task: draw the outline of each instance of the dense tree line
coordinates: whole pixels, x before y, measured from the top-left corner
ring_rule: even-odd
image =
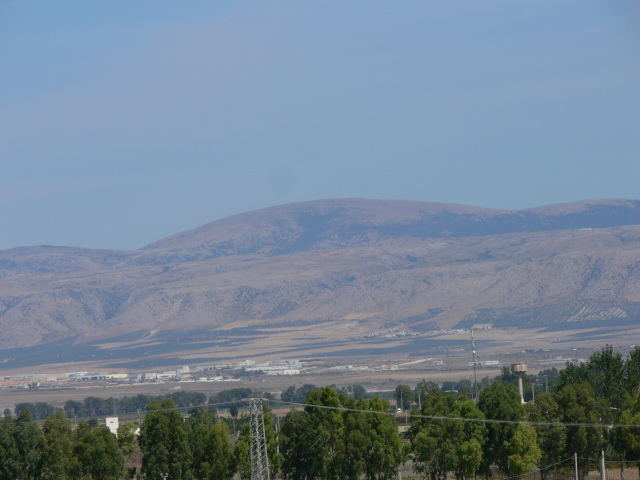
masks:
[[[168,474],[169,480],[180,479],[186,480],[195,479],[218,480],[231,479],[236,471],[236,460],[227,425],[217,421],[216,414],[202,407],[191,408],[186,421],[175,407],[171,398],[161,401],[155,401],[150,404],[140,431],[139,443],[143,454],[141,472],[145,478],[161,478],[162,473]]]
[[[588,459],[597,458],[603,449],[610,460],[640,460],[640,438],[640,422],[640,347],[631,352],[626,360],[610,346],[594,353],[583,365],[571,365],[559,372],[550,371],[544,374],[555,379],[549,393],[536,394],[535,402],[522,404],[513,376],[505,370],[491,382],[483,380],[477,403],[465,393],[475,394],[475,387],[465,383],[454,389],[423,380],[414,389],[400,385],[394,392],[405,410],[414,407],[410,427],[401,439],[394,414],[396,407],[377,397],[367,399],[363,387],[349,386],[338,391],[333,387],[289,387],[282,397],[296,403],[304,392],[304,410],[292,410],[279,420],[265,408],[265,427],[271,476],[279,474],[286,480],[383,480],[396,478],[399,466],[411,458],[416,473],[431,480],[454,476],[459,480],[475,477],[491,478],[497,468],[505,477],[521,475],[536,467],[555,464],[576,454],[582,479],[593,466]],[[226,423],[219,421],[214,410],[192,405],[185,418],[172,397],[152,400],[147,406],[139,437],[134,434],[135,425],[120,426],[118,439],[104,427],[94,428],[83,422],[74,430],[62,410],[48,415],[41,430],[35,423],[27,407],[14,419],[7,416],[0,425],[0,480],[41,478],[96,479],[132,478],[135,472],[124,470],[124,459],[138,448],[142,455],[140,477],[179,479],[230,480],[237,472],[242,480],[250,479],[249,425],[244,423],[238,436],[232,436]],[[236,389],[216,395],[214,403],[232,405],[252,392]],[[184,404],[196,397],[176,395]],[[90,399],[86,408],[96,403]]]
[[[301,404],[305,402],[307,394],[319,388],[311,384],[305,384],[300,387],[292,386],[288,387],[286,390],[282,391],[280,399],[284,402],[289,403],[297,403]],[[336,393],[355,398],[356,400],[362,397],[366,398],[367,394],[366,390],[362,385],[356,384],[351,384],[338,388],[334,385],[330,385],[338,392]]]
[[[62,410],[44,402],[40,402],[30,403],[23,402],[15,405],[14,411],[17,417],[24,410],[28,410],[33,418],[41,420],[46,418],[50,415],[56,412]],[[7,412],[5,412],[5,416],[7,416]],[[8,412],[9,414],[12,412]]]
[[[306,397],[304,411],[291,411],[283,420],[280,433],[280,452],[282,456],[282,475],[287,480],[337,479],[354,480],[364,477],[370,480],[396,478],[398,468],[405,460],[407,449],[402,443],[394,417],[387,414],[391,408],[388,401],[374,398],[369,401],[362,397],[358,400],[337,391],[330,386],[309,392]],[[362,410],[369,413],[364,414],[350,410]],[[312,405],[331,408],[317,408]]]
[[[121,478],[124,471],[124,459],[115,436],[105,427],[93,429],[83,422],[74,431],[69,420],[59,411],[50,415],[44,422],[42,429],[34,422],[29,410],[23,409],[15,420],[6,415],[0,426],[0,479],[69,479],[73,480],[88,479],[104,480]]]
[[[229,408],[251,397],[253,393],[250,388],[237,388],[233,389],[224,390],[209,398],[209,404],[215,405],[220,408]]]
[[[105,399],[93,396],[87,397],[83,401],[67,400],[63,408],[55,407],[45,402],[25,403],[26,402],[16,404],[14,410],[15,415],[19,416],[22,411],[28,409],[34,419],[41,420],[58,411],[63,411],[67,418],[85,418],[111,416],[130,413],[142,412],[154,401],[161,402],[165,399],[170,398],[176,407],[181,408],[204,405],[207,403],[207,397],[204,393],[179,391],[163,396],[151,396],[140,394],[130,397],[126,396],[120,399],[110,398]],[[235,388],[221,391],[208,399],[208,404],[221,408],[229,408],[240,403],[250,397],[254,392],[249,388]],[[267,393],[266,398],[271,398]]]
[[[168,395],[157,397],[141,394],[131,397],[126,396],[119,399],[109,398],[105,399],[93,396],[88,397],[81,401],[68,400],[62,409],[43,402],[29,403],[17,403],[14,409],[15,416],[19,416],[22,411],[28,409],[34,419],[41,420],[58,411],[63,411],[67,418],[79,418],[100,417],[145,411],[148,405],[155,401],[161,401],[167,398],[171,398],[177,407],[188,407],[206,404],[207,395],[197,392],[178,391]]]
[[[506,476],[515,476],[528,472],[534,466],[552,465],[577,453],[579,474],[583,479],[591,466],[589,459],[598,458],[603,450],[609,460],[640,460],[640,428],[613,427],[613,424],[640,424],[640,348],[635,347],[626,360],[609,345],[592,355],[588,362],[578,365],[568,364],[566,369],[559,372],[554,369],[540,373],[551,380],[552,392],[536,394],[535,401],[523,405],[516,385],[517,377],[506,369],[491,383],[483,382],[477,405],[464,394],[444,393],[436,385],[418,384],[413,396],[428,391],[422,398],[420,414],[425,416],[505,420],[513,423],[489,422],[485,423],[419,418],[413,420],[407,438],[411,443],[411,453],[416,470],[435,480],[450,472],[459,480],[469,478],[479,474],[486,478],[490,476],[491,466],[496,467]],[[403,398],[410,395],[402,385],[395,392],[403,391]],[[534,425],[527,422],[543,422]]]

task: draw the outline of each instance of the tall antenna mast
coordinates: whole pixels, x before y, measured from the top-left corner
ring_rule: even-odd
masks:
[[[267,450],[267,444],[264,423],[264,416],[261,398],[249,398],[250,416],[250,439],[251,473],[251,480],[270,480],[269,468]]]
[[[474,374],[474,378],[475,402],[477,403],[479,398],[478,389],[477,379],[476,368],[476,363],[475,352],[476,354],[474,343],[473,331],[471,330],[470,329],[471,342],[472,346],[473,364]]]

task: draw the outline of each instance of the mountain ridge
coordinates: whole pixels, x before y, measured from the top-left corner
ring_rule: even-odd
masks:
[[[206,250],[214,254],[268,253],[273,250],[273,245],[289,241],[288,248],[276,249],[276,253],[287,253],[314,248],[340,248],[360,237],[370,235],[368,246],[382,237],[438,238],[466,236],[478,236],[531,231],[577,228],[601,228],[624,225],[640,224],[640,201],[615,199],[607,200],[589,200],[518,210],[503,210],[454,204],[397,200],[331,199],[275,206],[229,217],[209,223],[195,229],[177,234],[145,246],[143,250],[178,250],[185,247]],[[256,234],[256,225],[262,230]]]
[[[400,200],[334,199],[278,206],[221,219],[131,251],[81,249],[74,247],[24,247],[0,251],[0,348],[26,347],[74,337],[78,344],[135,333],[143,339],[161,332],[204,330],[223,336],[247,328],[260,330],[247,345],[250,350],[273,343],[287,332],[287,343],[303,342],[303,332],[315,331],[324,342],[348,332],[362,336],[396,329],[423,332],[492,323],[497,328],[559,328],[611,324],[628,325],[640,314],[640,202],[633,200],[589,200],[514,211]]]

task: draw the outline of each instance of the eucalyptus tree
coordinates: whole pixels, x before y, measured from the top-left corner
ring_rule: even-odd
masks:
[[[556,464],[567,457],[566,448],[567,432],[565,426],[560,424],[561,417],[562,413],[557,403],[552,395],[547,393],[537,395],[535,403],[526,405],[526,419],[533,422],[545,422],[544,424],[536,425],[537,440],[541,453],[540,465],[544,466]],[[548,470],[541,470],[541,475],[544,480],[548,474]]]
[[[148,478],[161,478],[161,474],[167,474],[170,480],[189,480],[193,478],[191,467],[191,451],[186,430],[184,426],[184,419],[175,407],[172,399],[165,399],[161,403],[156,400],[147,405],[147,413],[141,427],[139,442],[143,454],[141,470],[142,474]]]
[[[587,362],[579,365],[568,363],[565,369],[561,371],[556,388],[556,392],[568,386],[586,382],[590,384],[596,398],[608,401],[612,407],[621,408],[628,395],[625,386],[629,383],[625,379],[625,371],[628,370],[629,364],[625,365],[620,353],[614,351],[612,346],[607,345],[600,350],[593,353]]]
[[[80,473],[77,478],[89,478],[93,480],[118,480],[121,476],[124,470],[124,458],[118,447],[118,442],[115,435],[106,427],[100,427],[92,431],[86,422],[81,422],[74,433],[75,438],[73,450],[79,464],[79,469]]]
[[[517,389],[514,385],[505,385],[496,381],[481,391],[478,406],[487,419],[502,420],[518,422],[523,419],[524,410],[521,403],[521,398]],[[502,472],[508,475],[510,473],[509,466],[509,456],[506,450],[516,431],[517,423],[487,423],[487,433],[483,451],[482,472],[484,476],[490,476],[490,466],[495,463]]]
[[[218,423],[216,415],[202,407],[194,407],[189,412],[189,418],[186,423],[186,428],[192,453],[191,464],[191,471],[196,479],[209,480],[230,480],[235,473],[236,466],[233,451],[233,447],[230,440],[228,426],[224,423]]]
[[[403,410],[409,410],[413,401],[414,397],[414,391],[407,385],[398,385],[395,390],[394,397],[396,401],[396,405]]]
[[[398,432],[397,424],[394,417],[389,415],[391,408],[388,400],[373,398],[368,402],[362,398],[356,406],[357,410],[367,410],[372,413],[358,413],[364,420],[365,427],[364,476],[369,480],[390,480],[397,477],[398,467],[404,463],[409,449],[409,445],[404,446]]]
[[[408,436],[410,438],[415,471],[432,480],[447,478],[449,472],[453,473],[459,480],[474,477],[482,462],[482,450],[486,429],[483,423],[448,419],[418,418],[413,420]],[[422,404],[421,414],[427,417],[442,417],[476,419],[485,418],[474,402],[463,395],[456,397],[431,390],[425,398]]]
[[[514,476],[520,476],[530,472],[533,466],[538,464],[541,458],[541,452],[537,442],[537,434],[535,428],[525,423],[522,423],[517,426],[513,436],[506,448],[509,464],[509,475]]]
[[[594,390],[589,383],[585,382],[566,386],[556,393],[555,398],[560,409],[561,415],[561,422],[575,424],[567,426],[567,438],[565,455],[569,456],[576,453],[579,459],[578,468],[580,477],[585,478],[588,472],[589,458],[598,458],[605,445],[605,430],[601,425],[610,422],[612,417],[607,400],[596,398]]]
[[[633,394],[640,390],[640,346],[637,346],[629,352],[625,365],[625,386],[628,393]]]
[[[631,425],[638,425],[639,427],[627,427],[618,429],[619,435],[619,452],[624,460],[637,460],[640,456],[640,395],[637,395],[634,402],[626,409],[622,413],[619,420],[620,424]],[[640,473],[640,464],[638,464],[639,471]]]
[[[75,441],[70,422],[60,410],[46,418],[43,425],[44,443],[44,448],[42,456],[42,462],[41,479],[62,480],[80,478],[81,474],[81,467],[78,459],[73,450]]]
[[[307,426],[311,437],[310,450],[313,458],[311,472],[312,478],[327,479],[334,479],[338,477],[341,460],[338,455],[341,431],[343,426],[343,418],[339,410],[340,400],[336,390],[332,387],[324,387],[308,393],[305,400],[305,411],[307,415]]]
[[[4,420],[0,425],[0,479],[33,479],[41,477],[43,464],[43,456],[45,445],[44,435],[33,419],[28,409],[20,412],[17,418],[13,419],[9,416],[5,416]]]
[[[291,410],[284,418],[282,422],[279,434],[279,438],[280,452],[283,456],[282,467],[282,475],[285,480],[311,480],[315,478],[314,474],[317,469],[315,459],[312,452],[311,445],[313,440],[312,435],[307,425],[307,412]]]
[[[336,464],[340,467],[335,477],[345,480],[358,480],[362,477],[370,457],[375,457],[373,450],[372,426],[367,414],[360,413],[354,410],[369,410],[369,402],[362,398],[357,402],[352,398],[340,395],[341,404],[349,410],[342,412],[342,424],[336,449],[336,458],[340,459]]]
[[[138,441],[136,433],[137,428],[136,424],[129,422],[119,425],[117,432],[117,437],[118,445],[121,451],[125,456],[129,456],[135,451]]]
[[[361,397],[358,401],[345,394],[338,395],[334,387],[327,387],[308,393],[304,411],[291,411],[285,416],[280,433],[280,447],[284,458],[282,466],[283,477],[287,480],[297,479],[308,480],[357,480],[364,477],[368,480],[384,480],[396,478],[398,467],[405,461],[407,452],[399,435],[391,406],[388,401],[375,398],[368,401]]]

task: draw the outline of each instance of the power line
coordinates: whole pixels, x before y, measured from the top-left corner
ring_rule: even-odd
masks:
[[[410,413],[406,416],[411,419],[422,419],[444,421],[455,421],[490,424],[510,424],[514,425],[523,424],[528,424],[534,426],[552,426],[602,428],[610,429],[619,428],[640,429],[640,424],[599,423],[589,422],[559,422],[523,420],[513,420],[457,417],[434,415],[427,415]],[[294,402],[288,402],[280,400],[271,400],[271,404],[280,404],[294,407],[309,408],[316,408],[356,413],[379,414],[387,415],[395,417],[395,412],[355,409],[341,406],[337,407]],[[228,402],[218,402],[211,404],[201,404],[186,406],[167,408],[159,408],[145,411],[144,416],[162,413],[172,411],[187,411],[194,408],[213,407],[230,403]],[[0,429],[10,427],[18,427],[20,423],[12,423],[8,425],[0,422]],[[31,423],[38,425],[35,419],[28,422],[20,422],[24,424]],[[94,417],[81,417],[90,419]],[[65,421],[71,421],[65,418]]]
[[[594,423],[562,422],[535,421],[519,420],[488,419],[429,415],[415,414],[411,413],[408,418],[450,421],[456,421],[471,422],[493,424],[527,424],[535,426],[554,426],[577,427],[604,428],[640,428],[640,424],[616,424]],[[281,403],[297,406],[336,410],[358,413],[381,414],[395,416],[395,413],[382,411],[356,409],[344,407],[337,407],[278,401]]]

